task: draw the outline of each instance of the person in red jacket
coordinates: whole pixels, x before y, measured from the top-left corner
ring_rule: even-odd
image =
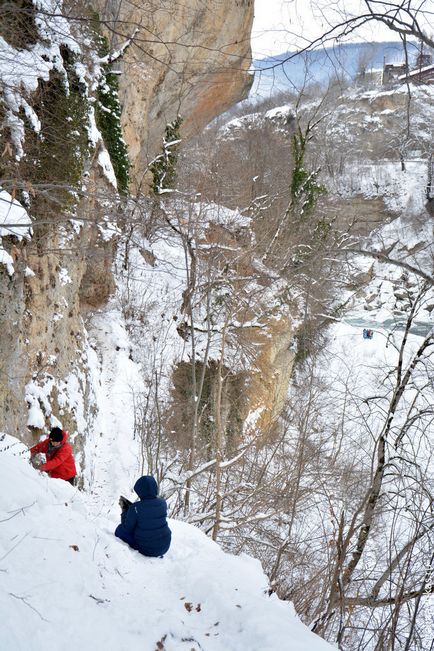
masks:
[[[33,446],[30,450],[31,458],[38,453],[44,453],[46,456],[46,462],[38,466],[38,470],[47,472],[50,477],[63,479],[74,485],[76,474],[76,469],[71,447],[67,440],[67,434],[58,427],[51,428],[50,437]]]

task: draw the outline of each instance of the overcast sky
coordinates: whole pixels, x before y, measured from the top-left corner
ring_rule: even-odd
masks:
[[[254,58],[260,58],[272,54],[277,54],[290,50],[295,50],[309,39],[315,38],[324,32],[330,23],[335,25],[340,19],[339,12],[343,10],[356,16],[359,12],[361,0],[317,0],[313,2],[309,0],[255,0],[255,18],[252,36],[252,46]],[[396,40],[396,36],[391,33],[386,27],[378,23],[371,23],[369,29],[367,28],[352,40]],[[322,11],[317,8],[322,6]]]

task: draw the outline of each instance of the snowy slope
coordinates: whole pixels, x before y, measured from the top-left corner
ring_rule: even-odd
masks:
[[[87,518],[87,497],[62,480],[52,480],[34,470],[27,462],[28,455],[24,446],[6,435],[0,443],[0,499],[1,505],[0,570],[2,579],[0,597],[0,649],[17,651],[56,651],[62,648],[144,651],[164,650],[243,651],[319,651],[333,648],[309,631],[296,617],[291,606],[267,594],[267,581],[258,562],[248,557],[236,557],[223,553],[219,547],[193,526],[175,521],[169,522],[173,532],[172,548],[164,559],[147,559],[112,536],[115,520]]]
[[[92,503],[94,514],[117,512],[117,495],[128,490],[128,483],[132,486],[136,478],[142,474],[140,466],[140,449],[138,441],[134,439],[134,423],[135,395],[143,390],[139,367],[130,358],[130,342],[123,322],[117,310],[110,304],[105,310],[95,314],[89,327],[88,370],[94,402],[98,407],[86,435],[85,448],[85,462],[81,468],[85,490],[88,494],[89,509]]]

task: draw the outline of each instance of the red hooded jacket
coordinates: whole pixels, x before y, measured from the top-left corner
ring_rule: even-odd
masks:
[[[37,453],[45,453],[47,459],[45,463],[39,466],[39,470],[47,472],[53,478],[59,478],[64,480],[68,480],[76,476],[76,468],[70,444],[67,441],[67,433],[63,431],[62,445],[58,448],[53,450],[51,454],[48,453],[49,438],[46,439],[37,444],[30,449],[31,457]]]

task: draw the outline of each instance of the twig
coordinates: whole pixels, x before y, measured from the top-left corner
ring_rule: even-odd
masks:
[[[0,562],[6,558],[29,534],[31,532],[29,531],[3,556],[0,558]]]
[[[27,606],[37,613],[40,618],[44,621],[48,623],[51,623],[47,619],[42,616],[40,612],[27,601],[25,597],[18,596],[13,593],[9,592],[8,594],[13,597],[24,602]]]
[[[99,541],[99,536],[97,536],[94,547],[93,552],[92,559],[94,562],[95,558],[95,553],[97,545]]]
[[[24,514],[24,509],[30,508],[32,506],[36,503],[36,499],[33,503],[27,506],[21,507],[14,512],[10,517],[0,520],[0,523],[3,522],[7,521],[11,519],[17,515],[21,512]]]
[[[110,603],[110,600],[108,599],[104,599],[93,596],[95,595],[89,594],[89,597],[93,599],[98,603],[96,604]]]

